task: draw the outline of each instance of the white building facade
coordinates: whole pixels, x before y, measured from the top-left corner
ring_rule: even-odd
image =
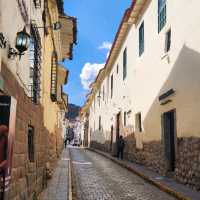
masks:
[[[104,68],[99,72],[98,76],[92,86],[92,91],[85,105],[89,113],[89,125],[90,145],[95,148],[115,153],[115,142],[121,134],[126,140],[125,157],[130,160],[139,162],[146,165],[162,174],[172,173],[177,180],[196,188],[200,187],[198,180],[200,180],[198,171],[200,167],[199,151],[200,147],[200,96],[199,92],[200,82],[200,78],[199,74],[200,70],[200,15],[199,10],[200,2],[193,0],[189,2],[185,0],[157,0],[153,1],[148,0],[134,1],[131,6],[126,12],[124,16],[112,47],[110,55]]]

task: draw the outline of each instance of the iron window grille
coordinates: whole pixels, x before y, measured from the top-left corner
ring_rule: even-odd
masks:
[[[36,8],[41,8],[41,0],[33,0],[35,7]]]
[[[54,51],[52,55],[51,68],[51,80],[50,97],[53,102],[57,101],[57,75],[58,71],[57,62],[57,53]]]
[[[28,126],[28,157],[30,162],[34,162],[34,127],[30,126]]]
[[[101,89],[100,87],[98,96],[99,108],[101,105]]]
[[[144,22],[140,25],[139,32],[139,56],[141,56],[143,54],[144,50]]]
[[[171,47],[171,30],[172,29],[168,30],[165,37],[166,37],[165,42],[165,51],[166,53],[169,52],[169,51]]]
[[[166,0],[158,0],[158,33],[162,30],[166,23]]]
[[[105,87],[103,85],[103,102],[105,98]]]
[[[117,75],[119,71],[119,65],[117,63]]]
[[[28,13],[28,9],[26,3],[26,1],[24,0],[17,0],[18,7],[23,20],[25,23],[28,23],[29,18]]]
[[[99,132],[101,129],[101,116],[99,116]]]
[[[126,48],[123,53],[123,80],[126,78],[127,74],[127,48]]]
[[[41,40],[39,32],[37,26],[34,22],[32,22],[30,32],[31,37],[30,40],[29,54],[30,68],[30,73],[31,83],[29,87],[30,87],[30,94],[32,101],[36,104],[40,103],[39,102],[40,96],[40,91],[41,67]]]
[[[124,112],[124,126],[126,126],[127,122],[127,112]]]
[[[111,99],[113,96],[113,73],[111,76]]]
[[[142,126],[141,113],[137,113],[135,116],[135,125],[136,131],[141,132],[142,132]]]

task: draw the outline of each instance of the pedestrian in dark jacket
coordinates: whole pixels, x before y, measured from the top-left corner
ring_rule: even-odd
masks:
[[[123,138],[123,136],[120,136],[117,142],[117,156],[119,159],[120,157],[122,161],[123,160],[123,156],[125,144],[125,142]]]
[[[67,142],[67,138],[65,138],[64,142],[64,146],[66,150]]]

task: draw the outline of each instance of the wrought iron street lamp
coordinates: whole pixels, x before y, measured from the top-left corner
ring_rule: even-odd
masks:
[[[24,29],[22,31],[18,32],[16,38],[16,42],[15,47],[16,49],[9,47],[8,58],[12,58],[18,56],[19,56],[20,59],[23,54],[24,56],[24,52],[28,49],[30,42],[30,36],[26,31],[25,26]]]
[[[16,48],[19,52],[21,54],[28,49],[30,42],[30,36],[26,31],[25,26],[23,30],[23,31],[17,33],[16,42],[15,48],[16,46]]]

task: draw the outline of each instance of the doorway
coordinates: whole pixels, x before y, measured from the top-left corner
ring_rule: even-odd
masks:
[[[168,170],[169,172],[173,172],[175,169],[175,139],[176,135],[175,126],[175,110],[174,110],[167,112],[163,114],[163,128],[164,144],[165,156],[167,160],[168,164]]]
[[[113,126],[111,126],[111,132],[110,145],[110,152],[112,152],[113,140]]]
[[[117,116],[116,129],[116,143],[118,141],[120,134],[120,113],[118,113]]]

